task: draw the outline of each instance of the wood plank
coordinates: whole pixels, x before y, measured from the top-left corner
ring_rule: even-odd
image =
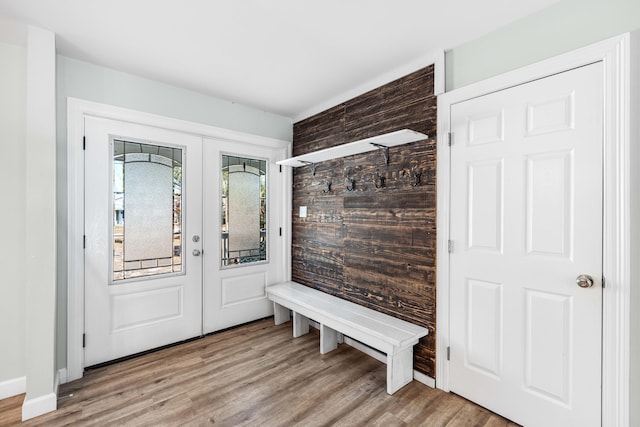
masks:
[[[385,389],[386,369],[384,364],[345,344],[325,356],[318,354],[319,334],[314,328],[309,334],[294,340],[291,336],[291,322],[276,327],[270,318],[115,364],[88,371],[82,379],[61,386],[57,411],[20,424],[22,395],[0,401],[0,425],[46,426],[85,425],[209,425],[232,426],[267,425],[272,427],[298,425],[402,425],[493,426],[516,427],[516,425],[458,396],[433,389],[414,381],[392,396],[387,395]],[[477,423],[470,419],[477,416]]]
[[[7,426],[19,424],[21,416],[21,411],[22,405],[26,394],[21,394],[13,397],[0,400],[0,426]]]

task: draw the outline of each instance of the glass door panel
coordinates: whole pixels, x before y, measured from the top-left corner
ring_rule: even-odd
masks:
[[[183,148],[171,147],[114,139],[113,144],[113,166],[112,203],[113,224],[112,233],[113,255],[112,263],[113,271],[113,283],[126,279],[146,277],[183,271],[182,256],[182,215],[181,211]]]
[[[221,213],[221,266],[226,266],[259,262],[267,260],[267,206],[266,202],[267,192],[266,172],[268,163],[264,160],[228,155],[222,155],[221,180],[222,184],[221,201],[222,206]]]

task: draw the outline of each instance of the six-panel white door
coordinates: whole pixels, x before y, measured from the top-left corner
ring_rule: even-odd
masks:
[[[85,366],[90,366],[201,335],[202,330],[202,258],[198,255],[202,242],[193,236],[202,236],[202,137],[117,121],[88,117],[85,121],[85,228],[86,238],[85,261]]]
[[[601,391],[602,269],[602,193],[603,73],[601,63],[581,68],[456,104],[451,107],[451,238],[453,246],[450,262],[450,390],[526,426],[600,426]],[[578,287],[575,279],[582,274],[591,276],[595,283],[589,288]]]

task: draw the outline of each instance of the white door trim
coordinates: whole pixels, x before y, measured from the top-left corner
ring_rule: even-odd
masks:
[[[603,62],[605,71],[604,164],[604,211],[603,268],[606,284],[603,294],[602,426],[629,426],[630,295],[631,274],[630,209],[631,205],[630,178],[630,153],[629,115],[631,74],[629,69],[631,34],[625,34],[502,75],[443,94],[438,98],[437,203],[437,287],[436,386],[449,392],[447,350],[449,343],[449,255],[448,251],[449,229],[450,152],[447,138],[450,127],[450,108],[453,104],[595,62]]]
[[[191,122],[74,98],[67,98],[68,121],[67,126],[67,177],[68,207],[67,236],[68,242],[67,255],[68,259],[67,304],[67,381],[82,378],[84,366],[82,335],[84,331],[84,252],[83,245],[84,223],[84,156],[83,152],[84,116],[92,116],[133,123],[227,141],[281,149],[281,159],[288,157],[292,151],[291,142]],[[281,188],[273,190],[282,192],[282,210],[285,214],[282,220],[284,244],[284,249],[278,257],[286,274],[290,274],[290,248],[286,245],[290,240],[290,221],[286,213],[291,211],[291,171],[283,170],[286,175]]]

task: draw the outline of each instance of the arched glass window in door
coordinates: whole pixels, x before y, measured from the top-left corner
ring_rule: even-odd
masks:
[[[182,212],[181,208],[183,184],[182,174],[183,166],[183,148],[156,145],[115,139],[113,143],[113,167],[112,198],[113,214],[112,241],[113,256],[112,261],[113,283],[121,280],[146,277],[162,274],[183,272],[183,261],[181,256],[182,238]]]
[[[262,160],[230,155],[222,155],[221,160],[222,164],[221,219],[221,266],[227,266],[267,261],[267,202],[266,160]]]

